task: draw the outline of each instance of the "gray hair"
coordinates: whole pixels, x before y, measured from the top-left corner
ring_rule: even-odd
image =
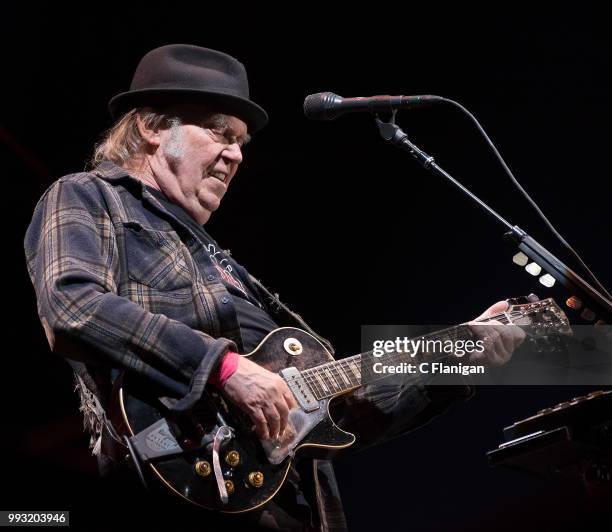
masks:
[[[161,128],[165,129],[181,125],[181,120],[177,115],[160,112],[149,107],[145,107],[131,110],[119,119],[104,135],[101,141],[96,145],[91,163],[94,167],[104,160],[109,160],[119,166],[123,166],[136,156],[144,153],[145,142],[138,129],[137,119],[139,116],[146,128],[151,129]]]
[[[104,160],[109,160],[119,166],[125,167],[145,152],[146,143],[140,134],[137,121],[139,117],[146,129],[175,129],[183,123],[182,114],[185,109],[180,106],[176,106],[163,112],[149,107],[145,107],[133,109],[120,118],[104,135],[102,139],[95,147],[91,163],[94,167]],[[199,106],[200,117],[199,121],[207,127],[226,128],[228,124],[226,117],[219,113],[212,112]],[[181,137],[177,130],[172,136],[168,154],[176,159],[180,157],[182,149]],[[241,142],[241,146],[250,141],[250,135],[246,134]]]

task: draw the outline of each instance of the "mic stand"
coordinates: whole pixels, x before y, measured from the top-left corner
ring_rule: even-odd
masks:
[[[395,122],[396,111],[393,111],[390,122],[382,122],[377,115],[375,120],[382,138],[400,149],[407,152],[413,157],[426,169],[448,180],[506,228],[505,238],[517,245],[518,249],[535,262],[579,299],[605,323],[612,324],[612,302],[595,289],[586,281],[520,228],[511,224],[438,165],[433,158],[410,141],[405,133]]]

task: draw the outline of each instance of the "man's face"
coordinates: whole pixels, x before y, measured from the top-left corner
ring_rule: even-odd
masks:
[[[184,208],[199,224],[204,224],[218,207],[242,159],[242,146],[249,140],[246,123],[231,115],[203,113],[196,108],[184,107],[178,113],[181,123],[160,131],[159,146],[151,162],[159,167],[153,170],[160,187],[170,200]]]

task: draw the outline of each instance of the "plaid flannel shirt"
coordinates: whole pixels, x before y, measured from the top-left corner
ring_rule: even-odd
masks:
[[[109,392],[111,367],[128,370],[146,379],[163,394],[179,399],[174,410],[188,409],[199,399],[211,372],[227,350],[242,351],[238,320],[231,299],[212,262],[202,269],[205,260],[197,260],[205,250],[190,228],[165,209],[140,182],[112,163],[104,162],[93,171],[64,176],[51,185],[37,204],[25,238],[25,249],[28,269],[37,297],[39,315],[52,351],[65,356],[75,372],[86,422],[92,434],[94,453],[98,452]],[[362,440],[366,445],[406,432],[443,410],[448,397],[427,415],[426,407],[436,402],[423,386],[413,382],[386,382],[375,388],[364,387],[348,398],[338,410],[339,424],[348,430],[369,427]],[[330,462],[314,459],[315,485],[322,530],[344,530],[346,525],[336,482]],[[290,310],[242,267],[235,263],[240,274],[249,276],[265,309],[279,325],[299,327],[314,335],[333,353],[330,343],[316,334],[301,317]],[[369,420],[356,408],[360,403],[370,403],[364,412],[377,414]]]

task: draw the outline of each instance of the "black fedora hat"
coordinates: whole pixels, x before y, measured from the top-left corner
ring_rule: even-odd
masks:
[[[233,115],[243,120],[247,125],[250,133],[260,129],[268,122],[267,113],[258,105],[250,100],[247,75],[244,65],[230,55],[214,50],[193,45],[173,44],[157,48],[149,52],[142,58],[135,71],[129,91],[118,94],[111,99],[108,105],[112,117],[116,119],[124,113],[136,107],[147,106],[163,106],[180,103],[199,103],[211,106],[215,111]]]

